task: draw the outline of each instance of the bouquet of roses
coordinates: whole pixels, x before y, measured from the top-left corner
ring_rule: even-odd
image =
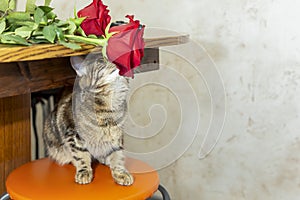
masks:
[[[89,5],[77,12],[74,9],[74,17],[67,20],[59,20],[50,5],[51,0],[45,0],[44,5],[36,7],[35,0],[27,0],[25,12],[12,11],[15,9],[15,0],[0,0],[0,43],[7,44],[31,45],[43,43],[55,43],[60,44],[75,50],[82,48],[78,43],[84,43],[98,46],[102,46],[102,50],[103,56],[118,66],[120,75],[133,76],[132,69],[140,65],[141,60],[144,54],[144,48],[145,44],[143,39],[144,27],[138,20],[134,20],[134,16],[130,15],[125,16],[129,19],[128,23],[117,24],[117,26],[112,26],[111,17],[106,5],[100,0],[95,0]]]

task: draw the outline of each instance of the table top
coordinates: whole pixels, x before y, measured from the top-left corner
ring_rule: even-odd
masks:
[[[27,46],[13,45],[0,45],[0,63],[2,63],[28,61],[47,59],[53,58],[66,57],[72,56],[85,55],[95,50],[100,52],[101,48],[91,45],[83,44],[81,45],[82,49],[74,51],[74,50],[65,47],[61,45],[51,44],[40,44],[38,45]],[[189,39],[189,35],[185,34],[170,34],[172,35],[167,35],[151,37],[145,37],[145,48],[157,48],[163,46],[169,46],[181,44],[186,43]]]

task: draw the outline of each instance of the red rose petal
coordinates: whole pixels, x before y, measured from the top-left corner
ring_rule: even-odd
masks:
[[[111,18],[109,14],[109,10],[108,10],[106,5],[103,4],[101,0],[93,0],[93,3],[92,3],[78,12],[78,16],[81,17],[86,17],[86,19],[82,22],[81,27],[84,31],[86,35],[93,34],[98,35],[96,36],[101,36],[105,34],[105,30],[107,26],[110,22]]]
[[[114,35],[108,40],[107,53],[108,59],[116,65],[120,71],[119,70],[119,74],[126,76],[133,77],[132,69],[139,66],[142,58],[144,55],[144,48],[145,44],[143,39],[144,27],[145,26],[141,26],[138,20],[133,21],[133,16],[126,16],[130,21],[128,24],[112,27],[109,32],[118,32]]]

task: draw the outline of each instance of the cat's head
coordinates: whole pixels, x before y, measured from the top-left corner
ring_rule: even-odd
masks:
[[[86,56],[75,56],[70,58],[71,64],[78,76],[80,89],[84,89],[96,92],[103,86],[116,84],[123,83],[128,83],[128,79],[122,76],[120,76],[116,67],[114,64],[103,60],[102,54],[90,54]]]

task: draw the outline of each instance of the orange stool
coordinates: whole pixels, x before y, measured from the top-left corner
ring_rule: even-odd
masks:
[[[93,167],[94,171],[94,179],[90,184],[84,185],[80,185],[74,182],[75,168],[72,164],[61,166],[48,158],[44,158],[26,164],[13,171],[8,177],[6,181],[6,185],[7,191],[11,199],[18,200],[75,200],[79,199],[112,200],[143,200],[152,196],[155,191],[159,188],[159,180],[158,173],[152,168],[144,162],[130,158],[126,159],[126,164],[127,168],[133,175],[135,180],[133,185],[129,186],[120,186],[113,181],[109,167],[99,164]],[[142,171],[146,173],[133,173],[136,172],[142,172]]]

